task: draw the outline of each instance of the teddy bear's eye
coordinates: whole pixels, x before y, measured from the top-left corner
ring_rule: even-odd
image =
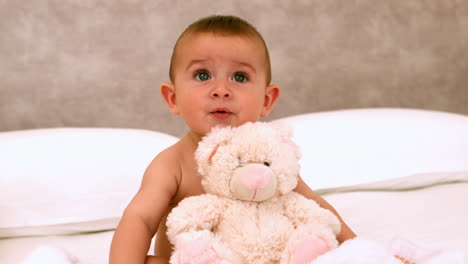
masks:
[[[263,164],[268,167],[272,164],[271,163],[267,161],[264,161]]]

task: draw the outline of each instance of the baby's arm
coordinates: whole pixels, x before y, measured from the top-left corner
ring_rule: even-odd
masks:
[[[145,173],[139,190],[126,209],[116,230],[112,242],[110,252],[110,264],[128,263],[136,263],[143,264],[147,259],[147,255],[152,239],[156,232],[163,215],[168,208],[171,199],[177,190],[177,182],[175,174],[177,170],[171,161],[171,152],[167,150],[157,156],[149,165]],[[164,260],[159,261],[156,257],[148,259],[148,263],[164,263]]]
[[[303,195],[307,198],[311,199],[317,202],[321,207],[329,210],[337,216],[341,223],[341,232],[338,234],[337,239],[340,244],[349,239],[355,238],[356,235],[343,220],[335,209],[326,201],[319,195],[310,189],[304,181],[299,176],[298,184],[294,191],[295,191]]]

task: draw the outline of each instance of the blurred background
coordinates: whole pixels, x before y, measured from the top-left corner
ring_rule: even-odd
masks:
[[[159,94],[159,84],[168,81],[169,61],[173,46],[180,33],[194,20],[213,14],[228,14],[240,16],[255,26],[263,36],[269,48],[272,62],[273,82],[282,87],[282,96],[268,120],[297,114],[350,108],[391,107],[417,108],[468,114],[468,1],[456,0],[420,0],[402,1],[336,0],[324,1],[312,0],[292,1],[244,0],[236,1],[176,0],[170,1],[154,0],[26,0],[22,1],[0,0],[0,131],[50,127],[110,127],[141,128],[160,131],[177,136],[183,135],[186,128],[179,118],[170,114]]]

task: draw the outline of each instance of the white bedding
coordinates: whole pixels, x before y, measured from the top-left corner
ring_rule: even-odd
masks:
[[[0,239],[0,263],[5,264],[19,264],[35,249],[42,246],[47,245],[58,247],[75,256],[83,263],[99,263],[103,264],[108,262],[108,254],[113,231],[106,231],[97,233],[54,236],[27,237],[7,239]]]
[[[359,236],[385,242],[396,236],[404,237],[434,248],[445,249],[455,249],[462,250],[468,257],[468,245],[466,235],[468,231],[468,212],[466,203],[468,202],[468,172],[459,172],[455,173],[440,173],[415,175],[402,178],[357,186],[332,189],[321,191],[324,196],[338,211],[345,220]]]
[[[385,243],[397,236],[406,238],[410,240],[432,248],[448,250],[460,250],[468,257],[468,245],[466,235],[468,231],[468,213],[466,205],[468,198],[468,172],[458,172],[454,173],[440,173],[420,175],[415,175],[397,179],[349,187],[318,190],[340,213],[347,223],[356,231],[359,236]],[[1,263],[8,264],[14,264],[18,263],[35,248],[42,245],[51,245],[63,248],[67,252],[76,257],[83,263],[107,263],[109,248],[113,232],[108,231],[88,234],[80,234],[64,236],[27,237],[23,238],[1,239],[0,244]]]
[[[468,117],[454,114],[406,109],[362,109],[295,116],[277,121],[293,126],[296,141],[303,152],[301,175],[309,185],[325,197],[360,236],[384,242],[396,235],[440,249],[460,249],[468,257],[468,212],[466,204],[468,200]],[[0,133],[0,187],[0,264],[18,264],[36,247],[48,244],[62,248],[85,263],[107,263],[109,248],[115,226],[123,209],[138,187],[139,179],[150,159],[178,139],[169,135],[150,131],[119,129],[53,129],[47,130]]]

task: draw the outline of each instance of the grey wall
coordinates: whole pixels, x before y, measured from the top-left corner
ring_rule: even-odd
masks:
[[[468,1],[456,0],[327,0],[278,1],[260,0],[226,1],[180,0],[166,1],[122,0],[0,0],[0,131],[45,127],[80,126],[147,128],[182,136],[185,128],[178,118],[170,115],[159,95],[159,84],[168,80],[168,64],[173,44],[183,29],[197,18],[213,14],[234,14],[247,19],[262,33],[270,49],[273,71],[273,81],[283,87],[283,95],[269,119],[300,113],[349,108],[374,107],[405,107],[447,111],[468,114]]]

